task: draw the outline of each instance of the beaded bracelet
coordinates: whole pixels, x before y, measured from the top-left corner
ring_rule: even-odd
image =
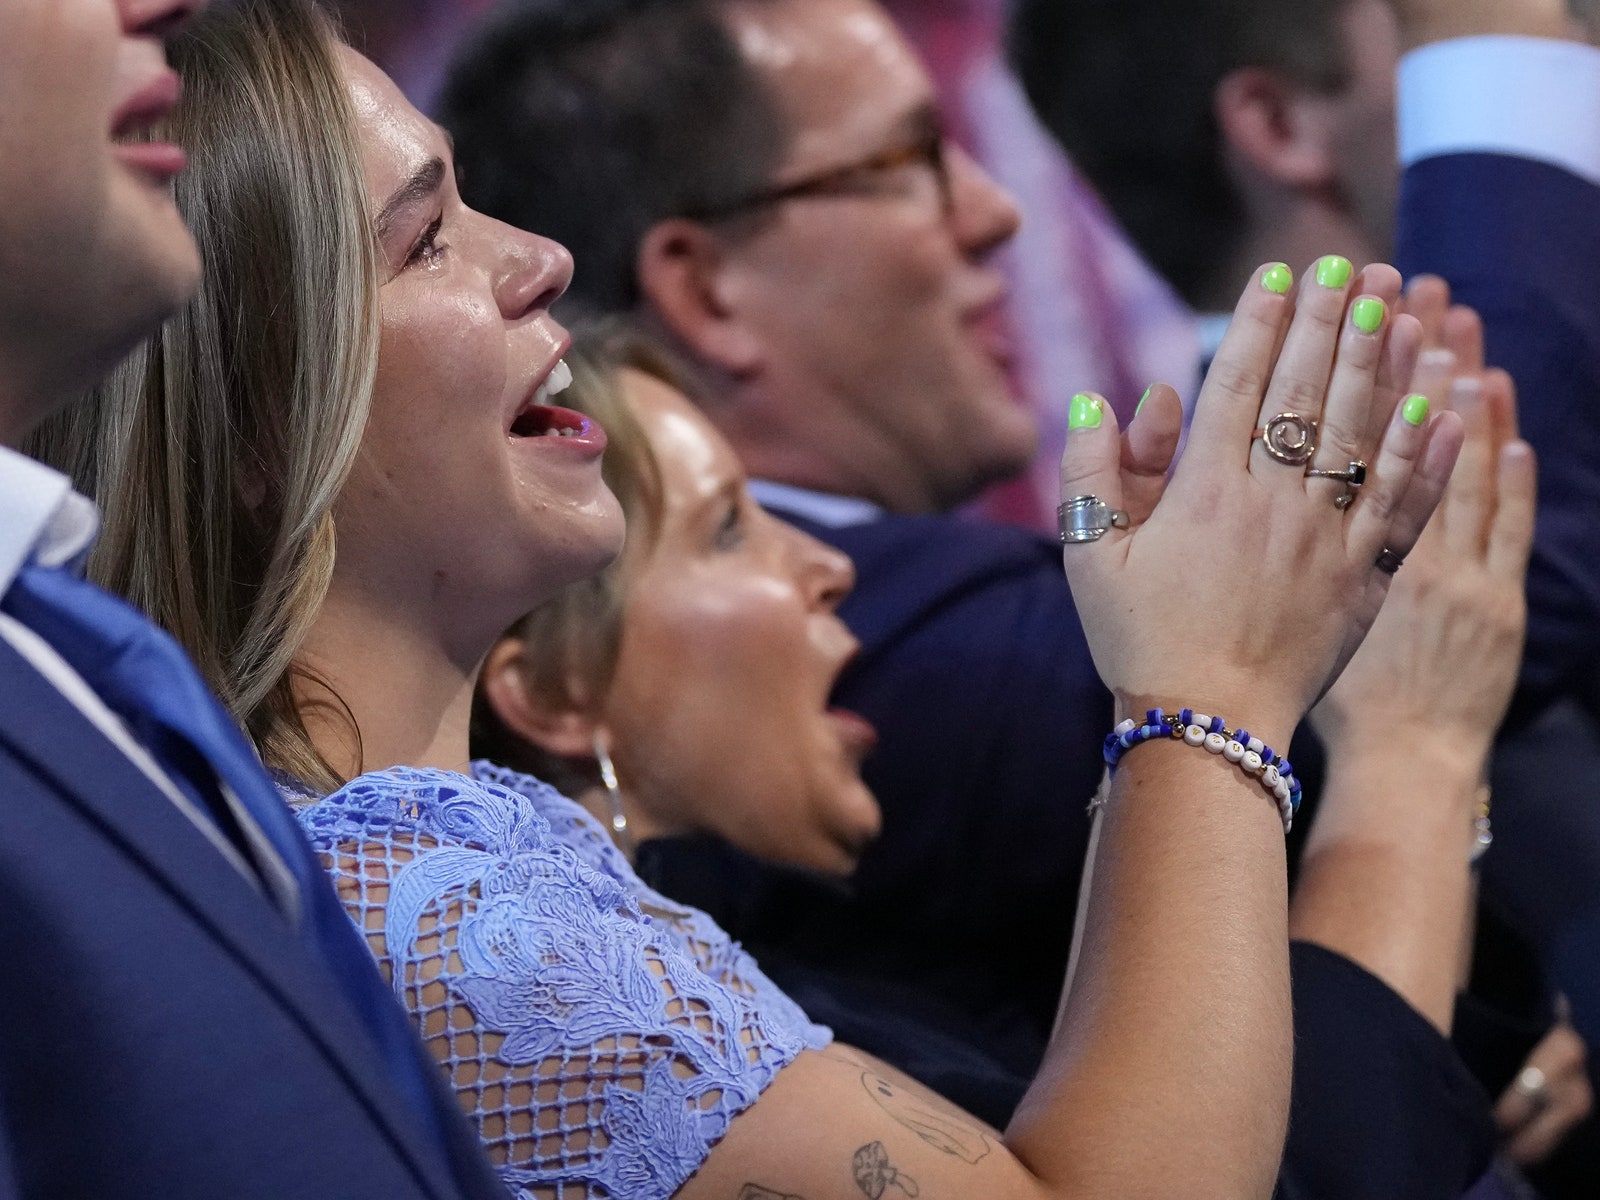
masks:
[[[1140,724],[1131,719],[1120,722],[1104,741],[1104,760],[1113,775],[1123,755],[1134,746],[1157,737],[1183,741],[1187,745],[1199,747],[1239,765],[1246,773],[1255,778],[1276,801],[1287,835],[1300,805],[1303,789],[1289,761],[1244,729],[1229,730],[1222,718],[1197,713],[1186,707],[1175,716],[1169,716],[1159,707],[1147,711],[1145,722]]]
[[[1474,824],[1474,846],[1469,859],[1475,865],[1490,848],[1494,841],[1490,819],[1492,792],[1489,784],[1485,783],[1480,786],[1477,798],[1476,812]]]

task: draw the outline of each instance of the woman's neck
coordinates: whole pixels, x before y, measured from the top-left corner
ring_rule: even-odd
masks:
[[[326,761],[344,778],[393,766],[427,767],[466,772],[470,760],[469,737],[472,697],[481,657],[450,646],[441,632],[367,596],[341,589],[336,579],[296,661],[303,677],[295,695],[311,739]]]

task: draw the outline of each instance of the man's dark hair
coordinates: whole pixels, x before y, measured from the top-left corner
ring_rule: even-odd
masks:
[[[577,267],[571,297],[601,312],[632,309],[639,299],[635,267],[638,245],[650,227],[669,217],[723,208],[761,190],[787,151],[787,126],[759,71],[747,62],[724,19],[729,0],[509,0],[493,11],[453,58],[439,102],[439,120],[453,134],[466,202],[490,216],[560,241],[573,251]]]
[[[1014,0],[1009,32],[1009,55],[1037,114],[1097,190],[1149,261],[1192,303],[1200,302],[1215,266],[1231,252],[1246,230],[1243,203],[1228,176],[1214,105],[1215,90],[1230,72],[1253,65],[1278,70],[1305,86],[1332,91],[1347,80],[1347,44],[1341,21],[1350,0]]]

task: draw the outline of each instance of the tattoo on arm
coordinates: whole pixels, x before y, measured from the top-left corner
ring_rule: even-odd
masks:
[[[960,1158],[969,1164],[975,1164],[988,1155],[992,1147],[982,1130],[951,1108],[935,1108],[919,1096],[872,1072],[864,1072],[861,1078],[864,1089],[888,1115],[913,1132],[925,1143],[942,1152]]]
[[[884,1144],[879,1140],[858,1148],[853,1157],[853,1172],[855,1181],[861,1192],[871,1200],[880,1200],[891,1186],[899,1188],[907,1197],[914,1198],[919,1196],[919,1188],[916,1181],[896,1169],[889,1161]]]
[[[779,1192],[754,1183],[746,1183],[739,1194],[737,1200],[804,1200],[800,1196]]]

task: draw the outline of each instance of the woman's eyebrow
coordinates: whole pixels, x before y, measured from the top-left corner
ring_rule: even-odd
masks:
[[[378,240],[382,243],[388,239],[400,214],[409,206],[430,198],[437,193],[445,177],[446,168],[442,159],[435,157],[430,159],[415,171],[387,200],[375,219],[375,229]]]

